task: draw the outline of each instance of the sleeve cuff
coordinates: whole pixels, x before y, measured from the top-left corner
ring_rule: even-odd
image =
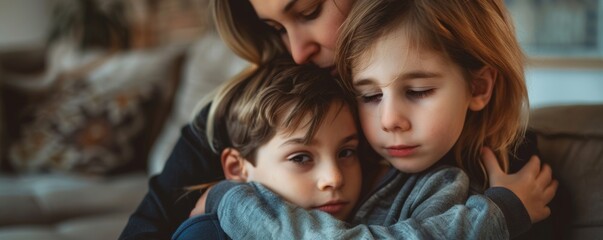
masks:
[[[502,187],[493,187],[486,190],[484,194],[494,202],[501,210],[505,218],[510,237],[513,238],[518,236],[528,231],[531,227],[531,222],[530,217],[525,207],[522,203],[520,199],[510,190],[506,188]]]
[[[226,192],[235,187],[244,183],[237,182],[231,181],[221,181],[221,182],[215,185],[211,188],[209,192],[206,200],[205,211],[207,213],[212,213],[217,212],[218,207],[221,200],[226,193]]]

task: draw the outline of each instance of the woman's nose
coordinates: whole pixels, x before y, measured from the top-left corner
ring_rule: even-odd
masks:
[[[321,190],[333,190],[341,188],[343,186],[344,182],[343,176],[341,170],[338,165],[334,163],[335,164],[328,164],[328,166],[324,166],[320,173],[318,184],[318,188]]]
[[[406,131],[410,129],[411,125],[404,112],[403,106],[394,99],[390,99],[384,98],[381,103],[380,109],[381,115],[381,119],[382,130],[386,132],[402,131]]]
[[[316,55],[320,50],[320,46],[311,38],[310,34],[300,29],[288,29],[287,35],[289,44],[289,49],[292,56],[294,60],[297,64],[303,64],[308,63],[312,61],[312,57]]]

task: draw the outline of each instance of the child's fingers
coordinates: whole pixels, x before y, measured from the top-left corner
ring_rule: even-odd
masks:
[[[550,208],[547,206],[545,206],[542,211],[541,214],[541,215],[538,221],[544,220],[545,219],[550,216],[551,212]]]
[[[556,193],[558,186],[558,181],[556,180],[552,180],[550,184],[544,189],[544,196],[545,196],[547,200],[546,202],[549,203],[554,197]]]
[[[553,180],[552,175],[552,171],[551,167],[547,164],[544,164],[541,168],[540,172],[537,177],[537,180],[536,180],[539,185],[538,186],[546,187],[550,185],[552,180]]]
[[[489,176],[496,176],[500,175],[504,173],[499,164],[494,154],[491,149],[487,147],[483,147],[481,153],[481,159],[484,165]]]
[[[530,159],[526,164],[518,173],[519,174],[528,174],[534,177],[538,177],[538,176],[540,172],[540,158],[539,160],[538,156],[535,155],[530,158]]]

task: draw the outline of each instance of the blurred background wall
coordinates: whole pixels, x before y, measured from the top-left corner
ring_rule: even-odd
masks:
[[[527,79],[532,107],[577,103],[598,103],[603,102],[603,6],[602,0],[506,0],[516,22],[518,35],[531,59],[527,74]],[[52,13],[52,4],[58,0],[0,0],[0,50],[29,47],[44,44],[48,35]]]
[[[45,43],[50,27],[50,23],[52,11],[52,1],[46,0],[0,0],[0,50],[5,49],[26,47],[29,45],[39,45]]]

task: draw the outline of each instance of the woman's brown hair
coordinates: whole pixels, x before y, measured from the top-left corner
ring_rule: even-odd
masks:
[[[218,32],[227,45],[239,56],[255,65],[259,65],[264,63],[279,55],[287,53],[287,49],[285,48],[279,35],[272,29],[264,23],[260,21],[250,2],[245,0],[211,0],[210,5],[211,12]]]

